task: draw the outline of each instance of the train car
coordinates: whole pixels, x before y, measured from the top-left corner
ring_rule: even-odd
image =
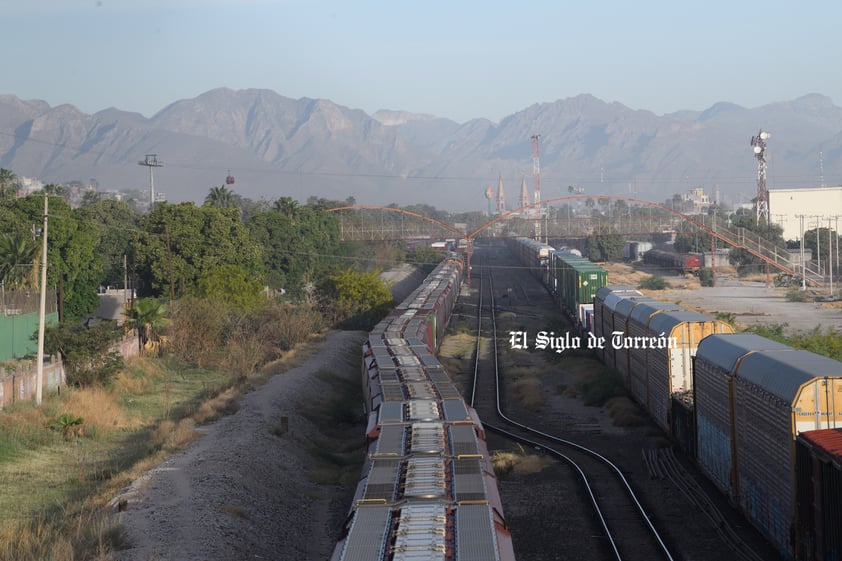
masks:
[[[475,410],[469,406],[433,352],[440,340],[439,327],[446,325],[461,282],[461,261],[445,261],[403,302],[372,330],[363,348],[363,382],[368,421],[366,432],[368,448],[362,475],[331,561],[370,561],[486,559],[492,561],[514,561],[514,553],[485,440],[485,431]]]
[[[615,285],[617,286],[605,286],[599,289],[594,298],[594,327],[592,332],[595,337],[603,339],[606,343],[596,350],[598,357],[607,367],[616,368],[616,349],[609,343],[615,331],[625,332],[626,327],[625,323],[621,326],[614,326],[614,311],[618,303],[626,298],[647,298],[643,293],[629,286]]]
[[[667,342],[666,346],[656,344],[645,348],[645,369],[647,385],[647,409],[650,415],[663,430],[670,432],[672,425],[672,406],[673,398],[688,395],[693,389],[693,358],[702,339],[711,334],[734,333],[734,328],[725,322],[714,319],[694,311],[682,310],[678,311],[662,311],[650,317],[645,333],[647,337]]]
[[[701,268],[701,261],[699,255],[678,253],[662,250],[654,249],[650,249],[643,254],[643,259],[645,263],[652,264],[677,273],[684,274],[697,274]]]
[[[520,262],[527,266],[531,274],[545,285],[549,284],[547,279],[550,254],[555,248],[545,243],[525,237],[508,238],[508,245],[511,251],[516,255]]]
[[[420,337],[428,344],[433,351],[437,350],[446,330],[452,310],[455,304],[463,278],[464,270],[464,264],[461,259],[454,257],[448,257],[438,265],[428,276],[424,283],[413,291],[404,301],[397,306],[392,313],[407,313],[411,311],[416,311],[412,318],[416,321],[410,326],[417,328],[406,335],[409,337]]]
[[[593,311],[593,302],[598,290],[607,284],[608,280],[607,270],[583,257],[564,251],[555,251],[550,253],[550,272],[551,284],[550,289],[563,312],[567,313],[577,326],[586,327],[588,323],[588,317]]]
[[[645,341],[650,337],[649,324],[658,314],[670,311],[687,311],[682,306],[673,303],[655,300],[641,302],[630,309],[626,321],[626,330],[623,336],[623,347],[621,351],[626,353],[627,375],[627,386],[633,398],[648,411],[651,411],[649,391],[649,377],[647,361],[648,342]]]
[[[771,342],[744,339],[746,334],[708,335],[699,345],[696,356],[694,401],[696,405],[698,462],[719,487],[723,488],[746,516],[784,556],[793,557],[794,549],[791,533],[795,525],[795,439],[800,432],[842,425],[842,412],[838,406],[842,399],[842,363],[807,351],[797,350]],[[709,364],[713,367],[707,370],[701,364]]]
[[[821,561],[842,559],[842,526],[839,522],[842,518],[842,427],[801,432],[796,439],[797,492],[798,518],[796,540],[796,558],[800,561]]]

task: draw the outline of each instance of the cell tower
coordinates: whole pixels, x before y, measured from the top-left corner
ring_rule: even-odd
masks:
[[[500,175],[498,181],[497,195],[496,208],[498,215],[505,214],[505,198],[502,179],[502,175]]]
[[[769,202],[766,178],[767,161],[766,140],[770,139],[771,134],[761,129],[757,135],[751,138],[751,143],[757,162],[757,186],[756,209],[756,219],[759,225],[761,220],[769,221]]]
[[[541,203],[540,182],[540,173],[539,150],[539,141],[540,135],[535,134],[530,138],[532,139],[533,153],[533,169],[534,191],[534,203]]]

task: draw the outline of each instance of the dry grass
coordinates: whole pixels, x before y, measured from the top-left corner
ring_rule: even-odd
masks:
[[[221,392],[214,397],[200,404],[192,416],[196,423],[202,424],[217,419],[222,416],[234,413],[238,408],[238,401],[241,395],[240,390],[234,386]]]
[[[63,403],[64,412],[68,412],[83,419],[83,429],[86,434],[95,434],[99,437],[108,436],[112,431],[133,428],[139,426],[139,421],[128,419],[115,396],[114,392],[101,388],[94,387],[81,390],[73,390],[69,391]]]
[[[152,434],[151,441],[154,447],[169,451],[179,450],[191,442],[199,438],[199,433],[196,432],[196,422],[191,418],[184,418],[177,422],[170,420],[165,420],[161,422]]]
[[[512,473],[523,475],[528,475],[538,473],[553,463],[552,457],[529,454],[519,445],[515,451],[500,451],[494,452],[491,456],[491,460],[495,473],[500,476]]]
[[[606,402],[605,407],[613,419],[614,425],[620,427],[632,427],[644,425],[645,420],[639,406],[627,397],[615,397]]]
[[[514,396],[518,403],[529,411],[538,412],[545,406],[545,400],[541,390],[541,383],[539,379],[535,377],[521,378],[514,381],[512,385]]]

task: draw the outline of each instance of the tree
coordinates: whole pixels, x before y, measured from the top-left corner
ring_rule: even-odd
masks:
[[[0,199],[14,198],[15,195],[18,189],[18,178],[11,170],[4,168],[0,168]]]
[[[337,319],[344,322],[348,327],[368,328],[385,315],[393,302],[393,298],[388,286],[379,276],[379,271],[357,273],[350,269],[346,269],[331,276],[326,290],[331,298],[336,304]]]
[[[98,281],[98,285],[113,286],[123,286],[127,273],[124,267],[124,256],[128,266],[134,263],[134,253],[132,242],[137,232],[139,214],[127,203],[110,199],[105,199],[77,209],[77,214],[84,219],[90,221],[99,231],[100,241],[96,250],[102,261],[102,273]]]
[[[289,218],[293,217],[298,209],[299,205],[297,201],[288,196],[281,197],[281,198],[274,203],[274,209]]]
[[[100,233],[95,224],[74,210],[62,198],[51,198],[49,208],[48,256],[47,261],[48,286],[57,286],[59,293],[59,313],[61,320],[85,318],[99,306],[97,292],[102,276],[102,257],[97,251],[100,241]],[[23,198],[15,199],[8,208],[16,215],[18,221],[17,232],[25,228],[26,233],[43,224],[43,195],[39,193]]]
[[[37,286],[37,268],[36,263],[39,247],[30,235],[15,233],[2,233],[0,237],[0,283],[10,288],[29,286]]]
[[[232,190],[229,189],[223,185],[212,187],[209,192],[204,201],[204,205],[222,208],[237,208],[235,195]]]
[[[261,303],[265,301],[262,293],[263,287],[262,279],[254,276],[240,266],[230,264],[221,266],[209,272],[204,276],[198,279],[196,292],[198,296],[207,298],[220,303],[227,307],[238,311],[247,312],[257,309]]]
[[[209,206],[197,207],[192,203],[169,204],[160,202],[149,214],[139,217],[138,230],[133,242],[136,254],[136,267],[139,291],[144,295],[155,296],[166,294],[177,296],[188,293],[194,289],[199,278],[206,276],[213,270],[224,265],[238,265],[253,275],[263,277],[262,248],[252,237],[240,219],[238,210]]]
[[[621,260],[623,256],[623,249],[626,241],[608,224],[600,224],[595,227],[592,235],[587,238],[587,247],[588,257],[594,261],[604,261]]]
[[[127,323],[129,327],[136,330],[141,348],[145,346],[148,341],[157,341],[161,329],[168,324],[168,308],[165,304],[154,298],[141,298],[133,301],[132,307],[127,313]]]
[[[782,247],[786,245],[783,236],[783,228],[776,224],[771,224],[765,221],[758,222],[755,214],[748,211],[739,211],[731,216],[732,227],[743,228],[752,232],[772,243]],[[763,261],[744,249],[732,248],[729,254],[729,262],[737,267],[741,275],[762,271],[766,265]]]
[[[324,210],[319,210],[309,207],[299,207],[292,215],[276,210],[260,213],[254,216],[247,225],[252,238],[263,247],[263,261],[269,286],[276,289],[284,288],[293,295],[301,295],[306,279],[313,280],[325,274],[336,263],[340,237],[337,217]]]
[[[122,328],[113,321],[106,321],[87,326],[69,322],[59,326],[47,326],[45,332],[44,349],[49,354],[60,354],[67,373],[67,383],[72,386],[107,385],[121,368],[123,364],[121,355],[111,349],[112,345],[122,337]]]

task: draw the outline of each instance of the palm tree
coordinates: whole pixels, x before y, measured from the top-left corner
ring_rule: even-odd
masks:
[[[26,286],[33,279],[37,278],[37,266],[35,262],[38,251],[38,244],[27,235],[5,233],[0,236],[0,281],[7,287],[19,287]]]
[[[297,210],[298,206],[298,202],[290,197],[286,196],[281,198],[274,203],[274,209],[290,218],[293,217]]]
[[[237,208],[235,194],[229,189],[223,185],[212,187],[209,192],[204,201],[204,205],[224,208]]]
[[[0,199],[9,198],[13,198],[18,188],[18,178],[11,170],[4,168],[0,168]]]
[[[131,309],[126,313],[128,325],[137,330],[140,346],[142,349],[148,341],[156,341],[158,338],[158,333],[168,322],[167,314],[168,310],[167,306],[156,299],[150,298],[141,299],[135,300]]]

